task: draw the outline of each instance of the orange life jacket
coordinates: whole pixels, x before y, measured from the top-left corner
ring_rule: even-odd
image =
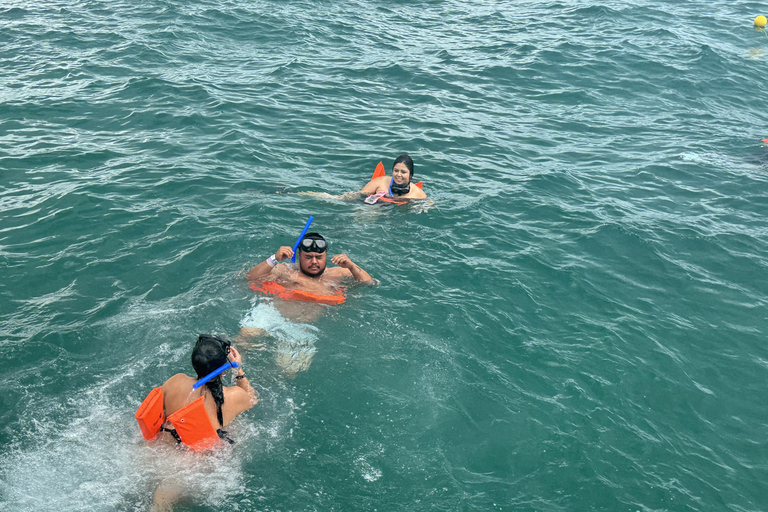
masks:
[[[373,174],[371,180],[381,177],[385,176],[386,174],[383,162],[380,161],[377,165]],[[392,203],[399,204],[405,204],[405,200],[386,197],[381,196],[379,200]],[[423,183],[421,180],[420,182],[415,183],[413,184],[423,190]]]
[[[155,439],[166,419],[172,424],[182,442],[194,451],[203,451],[213,448],[220,440],[219,436],[211,422],[204,404],[204,397],[200,397],[181,408],[166,418],[164,412],[162,387],[157,387],[150,392],[140,406],[135,415],[145,440],[149,441]]]
[[[299,301],[320,303],[330,305],[336,305],[344,303],[347,300],[343,294],[344,288],[340,287],[334,295],[324,295],[301,290],[289,289],[278,283],[269,281],[258,283],[252,283],[250,288],[263,293],[275,295],[285,300],[295,300]]]
[[[148,441],[154,439],[159,432],[161,427],[165,420],[162,387],[156,387],[146,397],[135,414],[144,439]]]
[[[204,397],[200,396],[192,402],[179,409],[167,418],[173,425],[181,441],[194,451],[202,451],[212,449],[220,440],[218,434],[212,424],[204,404]]]

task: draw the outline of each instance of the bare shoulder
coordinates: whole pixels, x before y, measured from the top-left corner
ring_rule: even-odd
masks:
[[[193,379],[187,375],[183,373],[177,373],[168,379],[164,384],[164,385],[169,384],[175,384],[181,382],[185,382]]]
[[[291,271],[284,263],[279,263],[278,265],[271,269],[271,271],[267,274],[254,281],[253,280],[250,282],[261,283],[271,281],[279,281],[282,276]],[[289,262],[289,259],[285,260]]]
[[[234,404],[248,398],[248,393],[243,389],[238,386],[228,386],[223,388],[225,400],[225,404],[230,399]]]
[[[286,275],[294,270],[288,267],[286,263],[279,263],[273,270],[271,274],[263,280],[274,280],[274,278]],[[285,262],[289,262],[290,260],[286,258]]]
[[[427,197],[426,193],[420,188],[414,186],[410,192],[408,196],[414,199],[423,199]]]
[[[381,188],[387,188],[388,185],[392,177],[387,176],[383,176],[378,178],[372,179],[361,191],[367,193],[371,193]]]
[[[195,379],[183,373],[178,373],[169,378],[162,386],[164,393],[172,393],[178,390],[182,389],[182,390],[190,386],[195,382]]]

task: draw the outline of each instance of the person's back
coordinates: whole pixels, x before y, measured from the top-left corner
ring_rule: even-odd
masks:
[[[237,380],[237,386],[226,387],[222,386],[223,400],[221,407],[223,424],[219,422],[216,400],[206,386],[202,386],[196,390],[192,386],[198,380],[182,373],[176,374],[166,381],[163,385],[164,404],[167,416],[169,416],[200,397],[204,397],[204,405],[212,425],[217,431],[228,425],[236,416],[252,407],[258,400],[253,389],[242,371],[242,365],[238,369],[242,378]],[[240,357],[238,352],[233,348],[231,358],[233,362],[239,362]]]
[[[241,356],[228,340],[213,335],[200,335],[192,353],[192,363],[198,378],[181,373],[172,376],[160,387],[153,389],[135,415],[146,440],[175,441],[186,445],[193,450],[207,450],[216,446],[220,439],[232,442],[222,429],[238,415],[258,403],[257,394],[244,374]],[[222,383],[222,373],[231,368],[237,368],[236,386],[224,387]]]
[[[193,451],[209,451],[225,442],[234,443],[223,429],[237,416],[257,403],[257,394],[246,378],[243,369],[241,356],[228,340],[213,335],[200,335],[192,353],[192,363],[198,378],[179,373],[169,378],[163,385],[152,390],[135,414],[145,439],[183,444]],[[173,503],[184,493],[178,481],[173,480],[174,475],[168,475],[168,480],[161,483],[156,490],[151,510],[155,512],[172,510]],[[222,373],[231,368],[237,368],[236,386],[226,387],[222,384]]]

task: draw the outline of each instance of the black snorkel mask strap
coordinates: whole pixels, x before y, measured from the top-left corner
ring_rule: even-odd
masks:
[[[407,194],[410,190],[410,178],[408,183],[404,185],[399,185],[395,183],[393,177],[389,186],[389,192],[392,197],[396,195],[402,195]]]

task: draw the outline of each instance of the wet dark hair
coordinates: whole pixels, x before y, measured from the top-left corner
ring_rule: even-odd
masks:
[[[192,364],[199,380],[228,362],[228,353],[231,342],[223,338],[214,335],[206,334],[201,334],[198,339],[192,353]],[[224,402],[223,387],[220,374],[205,384],[213,397],[217,408],[217,417],[221,426],[224,426],[221,408]]]
[[[410,156],[406,154],[398,156],[395,160],[393,164],[393,169],[399,163],[404,163],[408,169],[410,174],[409,179],[412,179],[414,172],[414,165],[412,160]]]

